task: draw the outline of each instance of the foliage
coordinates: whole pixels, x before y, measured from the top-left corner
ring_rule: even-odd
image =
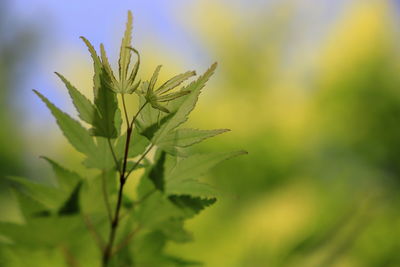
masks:
[[[160,65],[155,71],[150,80],[142,82],[137,76],[140,65],[139,51],[131,47],[132,33],[132,16],[129,11],[125,34],[121,42],[118,76],[114,75],[103,45],[100,46],[100,56],[87,38],[81,37],[88,49],[93,60],[94,71],[93,84],[93,102],[87,98],[61,74],[56,73],[65,85],[81,120],[90,126],[89,130],[80,122],[58,108],[43,95],[34,89],[35,94],[45,103],[55,118],[59,127],[70,144],[85,157],[83,164],[88,168],[95,169],[97,174],[93,177],[86,177],[65,168],[53,160],[44,158],[51,165],[57,178],[54,186],[36,183],[20,177],[10,177],[7,182],[14,188],[25,222],[21,224],[0,223],[0,234],[9,242],[11,247],[31,247],[47,249],[59,249],[69,266],[77,266],[78,262],[87,260],[88,255],[103,266],[192,266],[200,263],[163,253],[167,242],[187,242],[192,240],[192,236],[184,227],[185,221],[214,203],[217,195],[213,187],[199,180],[200,176],[222,161],[246,153],[242,151],[194,154],[188,148],[206,139],[224,133],[227,129],[205,130],[180,128],[194,108],[202,89],[217,67],[214,63],[204,74],[179,90],[172,91],[188,79],[196,75],[193,70],[173,77],[160,86],[156,86]],[[136,199],[124,192],[127,180],[136,179],[130,175],[139,169],[144,169],[136,189]],[[139,108],[134,116],[128,114],[125,97],[135,95],[139,100]],[[82,240],[86,240],[90,234],[93,238],[92,246],[97,245],[98,251],[84,248],[89,253],[82,253]],[[136,63],[130,68],[133,53],[138,57]],[[119,107],[119,95],[122,106],[122,113]]]

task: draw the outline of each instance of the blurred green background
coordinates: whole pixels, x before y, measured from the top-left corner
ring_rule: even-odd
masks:
[[[78,37],[83,34],[97,45],[103,41],[115,60],[127,10],[132,10],[135,18],[134,44],[142,52],[143,68],[141,74],[146,76],[160,62],[165,68],[164,77],[193,68],[201,72],[214,61],[219,61],[219,69],[207,87],[189,123],[192,127],[208,129],[229,127],[233,131],[198,146],[199,151],[246,149],[250,155],[225,162],[204,177],[219,189],[221,196],[217,204],[189,222],[188,227],[194,232],[195,242],[182,245],[169,244],[168,251],[203,261],[209,267],[320,266],[400,266],[400,56],[400,1],[370,0],[340,0],[188,1],[117,1],[74,1],[26,0],[2,1],[0,8],[0,221],[20,221],[16,202],[2,180],[7,175],[21,175],[44,181],[51,181],[49,167],[37,157],[41,155],[50,156],[70,168],[85,171],[80,164],[81,157],[67,144],[47,110],[31,92],[32,88],[39,89],[58,105],[73,112],[65,90],[53,75],[53,71],[61,72],[89,95],[91,88],[91,61]],[[31,256],[30,251],[25,251],[23,255]]]

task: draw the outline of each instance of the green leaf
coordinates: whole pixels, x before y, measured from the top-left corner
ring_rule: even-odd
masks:
[[[79,214],[80,209],[79,202],[80,188],[81,190],[82,182],[78,183],[73,191],[70,196],[58,212],[58,215],[63,216]]]
[[[158,65],[155,70],[152,76],[148,86],[148,91],[152,92],[157,81],[161,67],[162,67],[162,65]]]
[[[148,176],[150,180],[154,183],[154,185],[157,190],[164,191],[164,182],[165,184],[164,178],[164,164],[166,159],[166,155],[164,151],[161,151],[158,156],[155,163],[154,164],[151,168]]]
[[[178,162],[174,168],[167,174],[167,181],[181,181],[187,179],[195,178],[204,174],[210,169],[222,161],[241,155],[248,153],[244,151],[236,151],[234,152],[219,152],[215,153],[199,154],[184,158]]]
[[[134,128],[132,134],[129,148],[128,157],[131,158],[135,157],[143,153],[145,150],[150,144],[150,142],[143,136],[139,134],[138,129],[139,128]]]
[[[175,242],[182,243],[193,241],[193,237],[191,233],[190,233],[184,229],[184,219],[178,218],[172,218],[170,219],[165,221],[160,228],[160,229],[168,239]]]
[[[127,74],[130,62],[131,56],[131,49],[127,48],[131,46],[132,32],[132,14],[129,10],[128,13],[128,17],[125,31],[124,36],[122,40],[120,50],[119,67],[120,83],[124,84],[126,81]],[[125,88],[123,87],[121,91],[121,92],[125,92]]]
[[[26,221],[31,220],[31,218],[38,217],[36,216],[41,215],[45,214],[50,215],[52,211],[49,211],[49,207],[48,207],[32,197],[28,195],[26,191],[22,188],[18,186],[17,186],[12,190],[14,195],[16,196],[19,208]]]
[[[133,158],[143,153],[150,143],[147,138],[146,138],[142,135],[139,132],[139,128],[135,127],[132,132],[130,143],[129,145],[128,158]],[[125,145],[126,141],[126,133],[122,134],[117,140],[115,147],[115,149],[118,159],[121,160],[124,154]]]
[[[107,74],[106,70],[101,61],[94,48],[86,38],[82,37],[81,38],[87,46],[93,60],[94,64],[94,103],[98,111],[98,112],[94,118],[93,125],[92,134],[96,136],[101,136],[109,138],[117,138],[117,131],[116,127],[115,118],[118,107],[116,96],[114,92],[112,91],[110,78]]]
[[[156,91],[158,94],[162,94],[167,92],[175,88],[189,78],[195,76],[197,72],[193,71],[189,71],[182,74],[180,74],[172,78],[159,87]]]
[[[63,82],[67,88],[70,96],[76,109],[78,112],[80,118],[84,121],[90,124],[93,124],[93,122],[95,115],[96,110],[93,104],[70,83],[65,77],[60,74],[56,72],[55,73]]]
[[[118,131],[116,127],[116,117],[118,106],[117,99],[115,93],[108,86],[104,79],[106,79],[103,74],[102,79],[101,87],[99,89],[98,94],[94,101],[97,108],[99,112],[99,116],[96,116],[94,123],[95,128],[93,130],[93,134],[96,136],[100,136],[110,138],[116,138],[118,135]]]
[[[166,113],[170,113],[170,112],[167,108],[163,106],[158,103],[156,102],[158,101],[151,101],[150,103],[153,108],[164,112]]]
[[[190,93],[191,92],[187,90],[183,90],[181,91],[175,92],[168,94],[162,95],[157,97],[157,101],[160,102],[166,102],[171,101],[178,98],[186,95]]]
[[[57,184],[59,189],[65,192],[69,192],[73,190],[73,189],[82,179],[77,173],[69,171],[51,159],[47,157],[41,157],[45,160],[50,164],[56,177]]]
[[[137,60],[133,68],[130,76],[128,81],[130,86],[130,87],[127,91],[127,93],[131,94],[139,87],[140,83],[140,80],[135,86],[134,83],[139,69],[140,63],[140,55],[138,51],[134,48],[132,47],[128,47],[128,49],[132,50],[137,56]]]
[[[179,147],[167,145],[165,146],[159,146],[160,149],[173,156],[178,157],[187,157],[191,155],[191,152],[186,148]]]
[[[130,87],[127,91],[128,94],[131,94],[136,91],[139,87],[141,83],[141,80],[140,80],[135,84],[130,85]]]
[[[152,108],[150,105],[146,105],[143,109],[139,118],[136,122],[136,126],[138,127],[140,134],[148,138],[149,141],[153,140],[153,139],[155,135],[158,131],[168,120],[172,118],[174,114],[173,113],[169,113],[165,116],[161,115],[164,114],[160,110]]]
[[[40,184],[32,181],[25,178],[17,177],[7,177],[7,179],[14,188],[18,191],[28,196],[38,202],[45,207],[50,210],[54,210],[58,209],[67,197],[66,193],[58,190],[54,187],[49,186],[44,184]]]
[[[173,195],[169,196],[170,201],[171,201],[184,212],[186,218],[191,218],[207,207],[210,206],[216,202],[216,198],[207,198],[195,197],[188,195]]]
[[[154,137],[153,142],[156,143],[162,140],[164,136],[187,120],[189,114],[194,108],[196,104],[201,91],[205,84],[212,75],[217,66],[215,62],[204,74],[195,81],[190,84],[181,90],[190,91],[191,93],[172,102],[169,108],[172,114],[174,112],[174,116],[165,123],[157,132]]]
[[[177,163],[166,175],[166,182],[165,191],[167,194],[188,195],[203,197],[215,197],[215,192],[211,187],[195,180],[194,179],[206,173],[211,168],[223,161],[240,155],[248,153],[244,151],[237,151],[235,152],[219,153],[199,154],[184,158]]]
[[[204,130],[194,129],[178,129],[169,133],[161,140],[156,144],[161,147],[166,146],[188,147],[198,143],[208,138],[230,131],[229,129]]]
[[[94,70],[93,82],[94,84],[93,88],[94,92],[94,98],[96,98],[98,94],[98,92],[101,86],[101,81],[102,65],[101,61],[96,52],[96,51],[93,46],[85,37],[81,36],[80,38],[83,40],[87,47],[90,53],[93,60]]]
[[[110,201],[114,199],[117,192],[117,181],[116,174],[114,170],[110,171],[103,171],[98,175],[89,179],[85,179],[83,183],[79,200],[82,211],[85,214],[93,214],[98,215],[104,219],[107,213],[107,209],[105,201],[105,194],[110,200]]]
[[[59,109],[46,98],[42,94],[35,90],[33,90],[39,97],[47,106],[50,110],[53,115],[56,119],[57,123],[62,131],[64,135],[67,139],[78,151],[87,155],[92,155],[96,153],[96,147],[92,137],[86,129],[77,121],[73,119],[67,114],[63,112]]]
[[[98,137],[96,138],[97,144],[97,153],[89,156],[84,160],[84,165],[89,168],[94,168],[102,170],[106,170],[115,169],[115,162],[113,158],[107,138],[102,137]],[[110,140],[112,147],[114,141]]]
[[[178,181],[171,181],[167,183],[167,188],[166,190],[169,195],[190,195],[194,197],[209,198],[214,198],[219,195],[218,194],[217,190],[212,187],[211,185],[192,179],[186,179],[188,180]]]
[[[24,247],[34,251],[40,249],[52,248],[62,246],[60,245],[78,244],[82,242],[82,238],[87,236],[88,234],[87,228],[82,224],[82,220],[80,216],[48,216],[44,217],[37,217],[33,218],[24,225],[19,225],[7,223],[0,223],[0,233],[14,241],[16,247],[22,248]]]
[[[137,221],[143,228],[148,229],[155,229],[160,227],[163,223],[171,218],[181,218],[182,213],[170,200],[159,191],[157,191],[152,194],[141,204],[137,210]]]
[[[102,64],[103,62],[104,69],[111,83],[111,89],[115,92],[117,92],[118,81],[116,79],[114,75],[110,64],[103,44],[100,44],[101,58]]]

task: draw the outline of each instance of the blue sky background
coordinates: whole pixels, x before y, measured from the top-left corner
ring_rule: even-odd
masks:
[[[112,61],[116,60],[119,42],[124,28],[127,10],[132,10],[134,17],[134,45],[141,50],[150,40],[159,51],[155,53],[164,53],[178,57],[179,64],[183,64],[184,68],[201,70],[205,69],[213,60],[208,51],[208,47],[197,38],[195,32],[191,32],[191,28],[182,24],[182,18],[197,11],[192,7],[199,2],[195,0],[162,0],[138,1],[128,0],[116,1],[94,0],[75,0],[65,1],[43,0],[9,0],[10,8],[9,24],[16,21],[23,26],[24,24],[35,25],[38,30],[40,41],[40,48],[37,52],[34,60],[25,68],[29,71],[20,84],[18,101],[23,98],[25,108],[24,113],[28,115],[28,120],[33,128],[45,124],[52,123],[50,115],[45,108],[31,92],[32,88],[39,89],[60,107],[72,110],[72,106],[58,88],[62,87],[52,72],[57,71],[62,72],[65,64],[61,59],[79,54],[88,56],[85,60],[90,61],[88,53],[79,36],[84,35],[97,47],[103,41]],[[289,64],[300,48],[306,47],[313,49],[324,36],[329,33],[329,27],[337,18],[346,6],[352,3],[362,4],[363,0],[300,0],[295,2],[298,7],[291,26],[292,36],[292,41],[287,43],[286,53],[283,60],[283,64]],[[248,21],[250,26],[255,14],[261,13],[284,1],[274,0],[220,0],[227,8],[236,10],[243,20]],[[201,17],[207,20],[207,11],[202,11]],[[393,0],[396,4],[400,6],[400,0]]]

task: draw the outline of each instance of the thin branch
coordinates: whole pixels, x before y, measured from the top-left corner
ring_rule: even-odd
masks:
[[[111,223],[111,228],[107,245],[106,245],[104,250],[103,253],[102,266],[104,267],[108,266],[108,263],[112,255],[112,252],[115,239],[116,235],[116,231],[118,227],[119,221],[119,214],[122,204],[123,189],[125,182],[122,178],[120,181],[120,188],[119,188],[117,204],[113,219]],[[121,177],[123,177],[122,175],[121,173]]]
[[[109,237],[107,244],[103,251],[102,266],[107,267],[112,254],[113,248],[116,236],[116,232],[119,224],[119,216],[122,205],[123,190],[126,180],[129,175],[125,176],[126,171],[127,169],[128,155],[131,137],[134,123],[137,117],[147,103],[147,102],[139,108],[138,112],[135,115],[131,123],[129,121],[125,101],[124,94],[122,94],[123,107],[126,119],[127,125],[127,132],[123,162],[122,169],[120,173],[120,180],[119,178],[120,183],[116,207],[113,217],[111,221]],[[141,159],[149,152],[147,150]],[[134,167],[135,168],[138,166],[138,162]]]
[[[111,207],[109,199],[107,192],[107,186],[106,181],[105,172],[103,169],[102,174],[102,189],[103,197],[107,211],[110,223],[112,222],[112,214]]]
[[[123,93],[121,95],[123,107],[123,112],[124,110],[125,119],[127,124],[128,130],[129,128],[129,119],[127,111],[127,109],[125,101],[125,97]]]
[[[94,239],[100,250],[101,251],[103,251],[104,247],[104,242],[100,235],[95,228],[91,221],[89,216],[84,214],[83,216],[84,222],[87,227],[89,231],[92,235]]]
[[[143,153],[139,159],[135,164],[129,171],[125,177],[125,180],[128,179],[129,176],[132,172],[133,171],[138,167],[140,163],[150,151],[154,146],[154,144],[151,144],[147,150]]]
[[[130,124],[129,125],[130,128],[133,129],[134,123],[136,120],[138,116],[143,109],[147,104],[148,102],[146,101],[139,109],[133,118]]]

